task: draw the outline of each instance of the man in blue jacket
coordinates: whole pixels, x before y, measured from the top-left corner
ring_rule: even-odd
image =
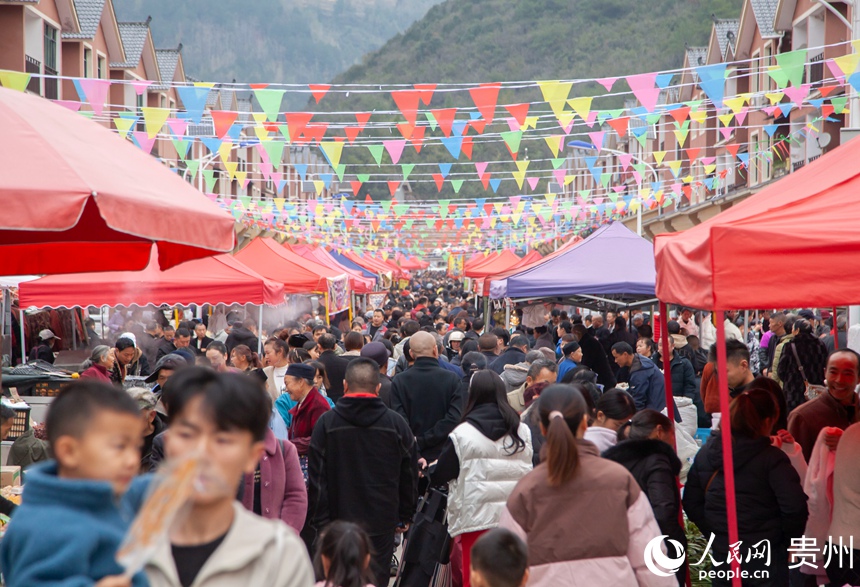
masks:
[[[618,342],[610,348],[618,367],[627,367],[629,371],[629,386],[628,391],[634,399],[637,410],[650,409],[660,411],[666,407],[665,385],[662,373],[650,359],[636,353],[627,342]]]

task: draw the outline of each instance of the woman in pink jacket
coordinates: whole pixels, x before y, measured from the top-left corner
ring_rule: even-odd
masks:
[[[271,430],[267,430],[264,453],[254,475],[245,475],[242,499],[243,507],[267,519],[280,519],[298,533],[303,529],[308,509],[307,493],[295,446],[287,440],[279,441]]]
[[[540,428],[546,439],[546,459],[520,481],[509,498],[499,525],[516,533],[528,544],[529,570],[528,587],[611,585],[621,587],[675,587],[674,568],[657,567],[651,563],[682,564],[683,556],[677,560],[666,557],[661,534],[647,497],[631,474],[622,465],[601,458],[593,444],[583,439],[588,419],[588,408],[581,393],[571,385],[551,385],[542,392],[539,404]]]

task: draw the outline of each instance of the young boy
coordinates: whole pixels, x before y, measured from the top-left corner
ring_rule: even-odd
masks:
[[[71,384],[55,398],[47,415],[46,428],[54,460],[29,468],[22,504],[17,510],[0,545],[0,563],[7,587],[37,587],[43,585],[65,585],[107,587],[146,586],[146,578],[140,573],[132,580],[120,576],[123,570],[114,559],[134,514],[120,502],[139,468],[143,426],[137,405],[126,393],[110,385],[91,380]]]
[[[489,531],[479,538],[472,547],[471,554],[470,583],[472,587],[524,587],[528,581],[529,574],[528,567],[527,547],[520,538],[508,530],[498,528]]]
[[[168,407],[169,428],[165,435],[165,462],[195,456],[202,460],[202,470],[187,514],[174,528],[144,569],[152,587],[212,587],[276,585],[280,587],[310,587],[313,583],[313,574],[305,546],[294,532],[280,521],[266,520],[248,511],[235,498],[244,474],[253,474],[264,451],[264,440],[270,417],[270,404],[265,392],[254,379],[240,374],[215,372],[210,369],[190,367],[174,375],[164,389],[171,398]]]

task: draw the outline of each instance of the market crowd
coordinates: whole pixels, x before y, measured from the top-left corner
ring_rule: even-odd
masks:
[[[726,315],[727,384],[730,390],[729,422],[721,421],[716,362],[716,330],[710,314],[680,307],[665,317],[637,311],[595,312],[538,304],[515,310],[512,328],[502,328],[504,311],[484,315],[460,282],[427,273],[402,290],[392,289],[382,304],[335,328],[310,315],[278,325],[260,325],[252,317],[229,314],[222,329],[191,320],[174,328],[161,319],[143,322],[122,311],[112,323],[110,341],[95,340],[79,381],[68,386],[51,404],[42,438],[28,437],[32,450],[28,469],[23,497],[0,544],[0,567],[8,587],[51,585],[210,587],[252,585],[359,587],[387,585],[398,572],[404,585],[430,585],[445,567],[454,586],[683,585],[700,570],[684,557],[690,532],[708,537],[713,585],[728,585],[729,547],[721,434],[731,429],[744,585],[860,585],[860,557],[854,569],[853,535],[860,527],[860,434],[857,388],[860,377],[860,355],[846,347],[846,319],[809,310],[757,312],[746,322],[737,311]],[[187,506],[140,568],[122,568],[115,555],[158,472],[194,456],[205,469]],[[445,495],[443,526],[447,534],[442,551],[421,547],[430,539],[423,495]],[[661,576],[648,569],[647,551],[662,539],[663,558],[683,560]],[[52,331],[42,331],[30,358],[52,359]],[[745,556],[750,545],[769,543],[769,558]],[[667,354],[657,342],[663,319],[670,336]],[[665,370],[671,380],[672,417],[667,417]],[[802,537],[817,539],[818,553],[811,553]],[[394,555],[405,536],[400,562]]]

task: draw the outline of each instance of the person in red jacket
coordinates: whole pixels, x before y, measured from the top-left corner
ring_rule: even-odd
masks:
[[[290,439],[297,449],[305,476],[307,480],[307,456],[313,430],[319,417],[324,413],[330,410],[330,406],[314,385],[316,370],[310,365],[302,363],[289,365],[284,378],[286,389],[292,400],[299,403],[290,412],[292,420],[289,430]]]
[[[80,378],[91,378],[100,380],[110,384],[112,382],[110,376],[116,360],[112,349],[106,345],[99,345],[93,349],[91,357],[82,365],[83,371]]]

